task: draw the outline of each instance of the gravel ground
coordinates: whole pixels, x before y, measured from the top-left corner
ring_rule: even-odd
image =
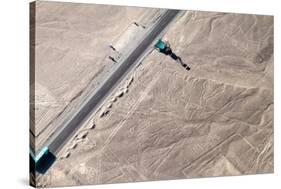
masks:
[[[64,186],[86,184],[104,184],[120,182],[129,182],[218,176],[269,173],[273,173],[273,17],[269,16],[191,11],[185,11],[170,27],[164,37],[171,45],[173,52],[192,68],[189,72],[173,59],[155,51],[148,55],[138,67],[121,83],[119,88],[109,99],[98,114],[92,116],[90,120],[82,127],[75,137],[65,148],[59,158],[47,173],[37,180],[40,186]],[[84,52],[83,42],[76,52]],[[55,93],[69,95],[69,91]],[[61,27],[66,23],[62,22],[57,25]],[[107,22],[113,23],[117,20],[112,19]],[[53,78],[54,82],[62,77]],[[66,77],[62,81],[69,82]],[[56,91],[64,91],[58,87]],[[53,67],[46,68],[55,71]],[[107,31],[114,33],[118,30]],[[107,14],[108,20],[112,17]],[[73,77],[70,70],[69,76]],[[100,49],[103,54],[107,53]]]

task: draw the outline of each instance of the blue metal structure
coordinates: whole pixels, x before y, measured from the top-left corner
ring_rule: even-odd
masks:
[[[167,44],[160,39],[159,39],[155,45],[154,44],[155,48],[161,49],[159,50],[164,50],[166,48]]]
[[[39,173],[44,174],[48,169],[54,162],[56,159],[56,157],[50,152],[48,147],[46,146],[41,149],[41,150],[37,155],[35,154],[33,149],[31,147],[30,150],[30,171],[34,173],[35,173],[36,170]]]

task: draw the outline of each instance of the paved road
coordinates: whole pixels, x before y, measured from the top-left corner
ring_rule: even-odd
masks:
[[[84,102],[74,115],[67,120],[56,130],[54,135],[47,141],[45,146],[49,147],[49,151],[56,155],[70,138],[71,138],[86,119],[90,116],[93,111],[97,110],[104,100],[117,85],[124,77],[129,71],[145,51],[162,31],[172,20],[177,14],[180,10],[167,10],[155,25],[135,49],[121,62],[119,62],[120,66],[112,73],[104,83],[100,85],[100,86],[89,99]]]

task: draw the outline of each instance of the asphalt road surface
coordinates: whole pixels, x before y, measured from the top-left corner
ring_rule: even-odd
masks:
[[[55,132],[45,144],[49,149],[49,151],[55,155],[59,152],[66,143],[75,133],[86,119],[95,111],[97,110],[104,100],[110,93],[120,82],[133,66],[151,44],[163,30],[173,19],[179,12],[179,10],[167,10],[150,31],[132,52],[121,62],[119,62],[119,67],[102,83],[98,89],[94,91],[93,95],[88,98],[80,107],[76,112],[76,113],[66,120],[62,124]]]

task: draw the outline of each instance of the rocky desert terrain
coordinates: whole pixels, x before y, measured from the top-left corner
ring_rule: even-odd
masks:
[[[138,32],[138,34],[144,30],[141,26],[137,27],[132,23],[136,22],[148,26],[161,14],[162,9],[148,9],[131,7],[111,6],[99,5],[37,1],[35,5],[35,21],[30,30],[34,30],[35,40],[35,68],[34,72],[35,78],[31,85],[35,92],[32,98],[35,102],[33,115],[32,119],[34,123],[33,131],[36,138],[36,150],[40,149],[44,143],[58,127],[65,117],[71,115],[77,106],[83,102],[92,91],[96,89],[110,71],[115,65],[107,56],[118,56],[109,48],[112,44],[122,50],[122,44],[126,44],[132,34]]]
[[[95,114],[83,125],[74,138],[67,144],[57,160],[47,173],[38,178],[38,186],[64,186],[86,184],[99,184],[176,179],[268,173],[273,173],[273,58],[273,16],[193,11],[183,11],[169,27],[163,38],[169,41],[172,49],[191,68],[189,72],[173,59],[155,50],[144,58],[140,64],[130,72],[108,99],[99,112]],[[106,8],[99,9],[94,14],[86,15],[89,6],[79,7],[73,6],[61,8],[56,6],[59,13],[55,14],[49,9],[42,10],[41,14],[46,13],[54,16],[50,18],[42,15],[38,22],[38,30],[42,32],[38,37],[38,60],[36,94],[42,99],[47,98],[49,105],[40,105],[41,110],[38,114],[41,119],[52,119],[60,110],[86,86],[90,79],[98,73],[106,63],[105,58],[108,52],[104,44],[108,36],[117,36],[130,21],[154,9],[146,9],[110,7],[111,14],[106,14],[102,23],[95,20]],[[103,30],[104,24],[115,24],[113,30]],[[68,8],[73,15],[63,16]],[[73,13],[80,12],[81,16]],[[48,57],[44,57],[48,51]],[[92,23],[92,27],[87,26]]]

